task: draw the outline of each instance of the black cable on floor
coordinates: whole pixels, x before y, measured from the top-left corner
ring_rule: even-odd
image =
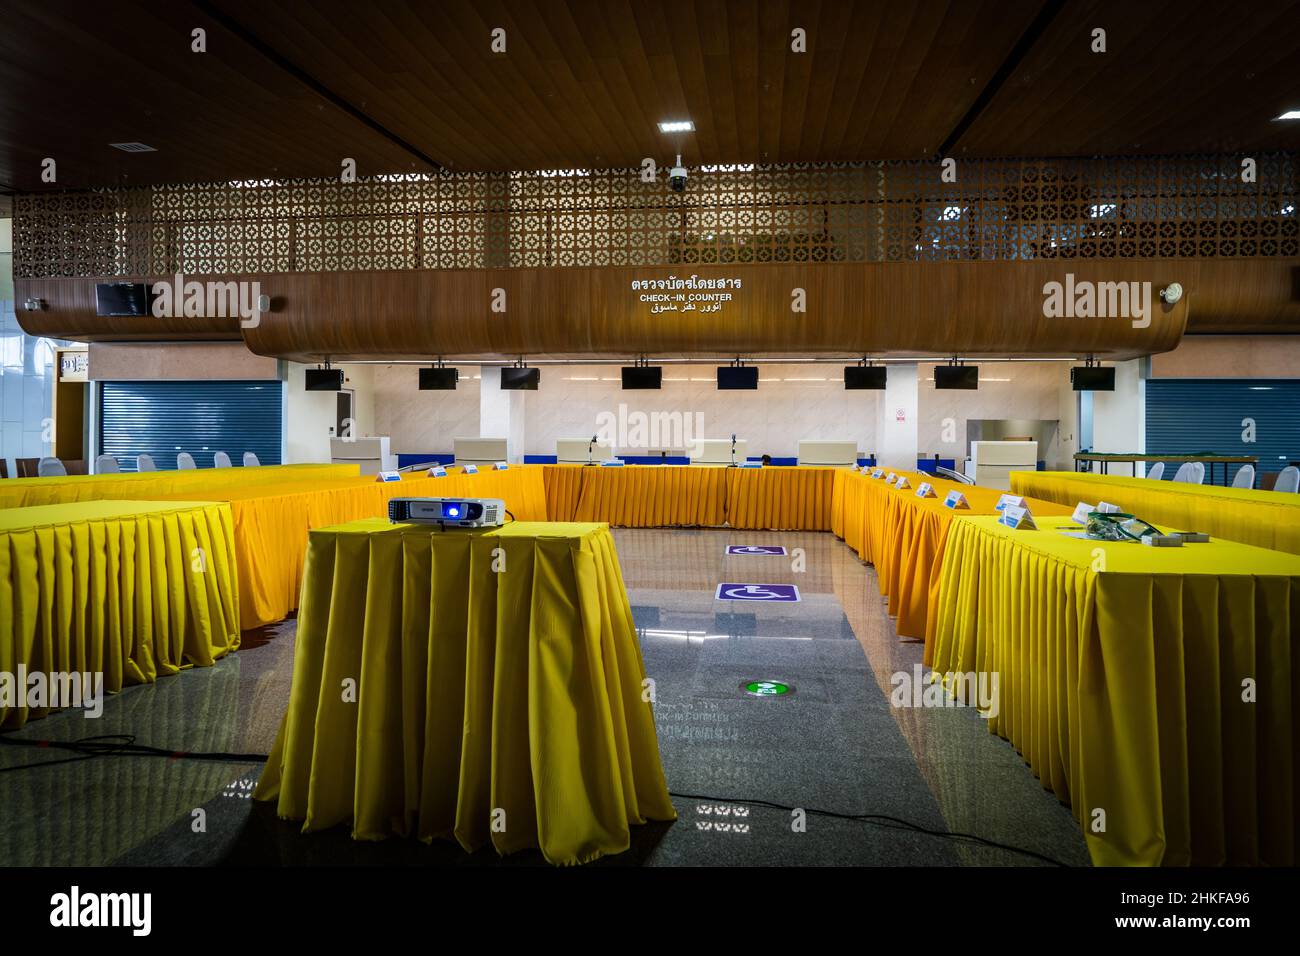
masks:
[[[66,750],[83,756],[67,760],[47,761],[11,767],[0,768],[0,772],[46,766],[99,756],[123,756],[162,757],[172,759],[187,759],[245,763],[265,763],[270,757],[265,754],[241,754],[218,752],[195,752],[170,750],[135,743],[136,737],[130,734],[116,734],[87,737],[72,742],[16,738],[6,735],[0,735],[0,743],[43,749]]]
[[[179,751],[137,744],[133,734],[117,734],[88,737],[69,742],[15,738],[7,735],[0,735],[0,743],[43,749],[56,749],[74,752],[78,757],[0,768],[0,772],[5,772],[50,766],[101,756],[129,756],[245,763],[266,763],[270,756],[266,754],[239,754],[220,752]],[[670,792],[671,797],[722,804],[737,804],[759,806],[790,812],[801,809],[808,814],[871,824],[891,829],[897,829],[964,843],[982,846],[1022,855],[1054,866],[1067,867],[1065,863],[1031,850],[1002,843],[972,834],[928,828],[903,819],[882,814],[849,814],[809,807],[793,807],[757,799],[726,797]]]
[[[801,810],[808,814],[858,822],[864,822],[891,829],[897,829],[1001,850],[1026,856],[1054,866],[1069,867],[1066,863],[1028,849],[998,842],[977,835],[945,830],[934,830],[903,819],[881,814],[850,814],[807,807],[788,806],[758,799],[719,797],[670,791],[670,796],[685,799],[704,801],[709,803],[753,805],[790,812]]]

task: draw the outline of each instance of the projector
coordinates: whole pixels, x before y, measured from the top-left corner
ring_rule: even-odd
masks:
[[[472,528],[499,526],[503,524],[506,510],[504,501],[500,499],[471,499],[420,497],[396,497],[389,500],[388,515],[391,523],[423,523],[457,527]]]

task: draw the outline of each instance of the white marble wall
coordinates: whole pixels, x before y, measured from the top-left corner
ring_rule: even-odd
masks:
[[[883,410],[884,392],[844,390],[840,364],[761,366],[758,392],[717,391],[713,365],[665,365],[661,391],[622,391],[619,366],[542,366],[539,391],[522,393],[525,427],[524,455],[554,455],[557,439],[590,437],[598,431],[603,414],[634,425],[633,413],[677,413],[691,422],[691,438],[725,438],[733,434],[748,440],[748,454],[795,457],[800,439],[854,440],[864,455],[879,451],[878,422]],[[988,363],[981,367],[981,388],[973,392],[934,390],[931,364],[919,366],[918,455],[964,458],[967,419],[1061,419],[1061,402],[1073,399],[1068,385],[1069,363]],[[395,453],[451,452],[453,437],[480,434],[479,368],[462,366],[459,388],[453,392],[419,392],[416,365],[374,366],[374,434],[390,435]],[[943,442],[944,421],[951,417],[956,441]],[[1062,453],[1055,447],[1042,450],[1049,464]],[[695,434],[695,421],[702,421],[702,434]]]
[[[799,439],[854,440],[863,453],[874,451],[879,392],[844,390],[840,365],[821,364],[802,366],[760,366],[758,391],[718,391],[714,365],[665,365],[661,390],[623,391],[618,366],[562,366],[543,368],[540,389],[526,397],[526,454],[555,455],[556,439],[590,437],[603,421],[627,422],[635,427],[634,413],[681,415],[684,433],[689,420],[690,438],[727,438],[734,434],[748,442],[748,454],[795,457]],[[615,451],[637,453],[635,449],[619,443]],[[625,442],[636,439],[630,428],[623,429]]]
[[[619,366],[542,366],[539,391],[523,393],[525,434],[524,455],[554,455],[557,439],[589,437],[598,431],[602,414],[635,425],[634,412],[679,414],[688,438],[725,438],[733,434],[748,440],[749,454],[795,457],[799,439],[854,440],[865,454],[873,451],[879,392],[845,390],[839,365],[761,366],[758,392],[718,392],[713,365],[665,366],[661,391],[622,391]],[[417,367],[396,365],[375,367],[375,433],[391,435],[395,452],[450,452],[454,436],[479,434],[479,368],[462,367],[460,386],[455,392],[419,392]],[[625,432],[628,441],[639,437]],[[619,446],[619,452],[636,450]]]
[[[452,453],[452,439],[459,436],[471,437],[479,435],[480,409],[480,371],[478,366],[459,366],[460,377],[456,391],[418,391],[418,365],[373,365],[373,384],[374,434],[390,436],[390,447],[394,453]]]
[[[1002,362],[981,364],[979,389],[972,391],[934,389],[932,365],[922,364],[919,371],[919,401],[918,456],[931,457],[935,454],[960,461],[969,453],[966,440],[968,419],[1026,419],[1061,420],[1063,396],[1075,395],[1069,389],[1070,362]],[[1060,430],[1049,448],[1039,448],[1039,456],[1051,469],[1067,457]]]

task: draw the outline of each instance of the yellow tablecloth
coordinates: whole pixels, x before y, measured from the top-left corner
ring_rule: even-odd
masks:
[[[1204,531],[1214,537],[1300,555],[1300,494],[1181,483],[1171,481],[1067,472],[1011,472],[1011,484],[1017,493],[1075,506],[1080,500],[1095,504],[1102,499],[1152,523],[1178,530]]]
[[[580,470],[582,483],[578,500],[571,520],[582,522],[603,522],[622,527],[717,526],[725,522],[725,470],[717,468],[666,465],[612,467],[556,466]],[[552,515],[553,519],[564,520],[564,515]]]
[[[729,527],[743,529],[830,531],[833,480],[840,468],[809,467],[779,467],[756,469],[722,469],[726,476],[726,516]]]
[[[1012,742],[1041,779],[1061,800],[1069,801],[1097,865],[1292,864],[1296,863],[1300,792],[1296,778],[1300,660],[1295,649],[1300,626],[1300,557],[1225,541],[1156,550],[1136,543],[1105,543],[1068,537],[1056,528],[1076,528],[1068,518],[1039,518],[1040,531],[1012,531],[986,516],[954,520],[941,571],[933,666],[940,674],[978,672],[999,675],[999,711],[989,729]],[[1255,702],[1243,701],[1245,681],[1256,681]],[[1104,813],[1105,832],[1094,832],[1099,810]]]
[[[360,466],[353,464],[297,464],[279,466],[207,468],[193,470],[15,479],[0,481],[0,509],[94,500],[156,500],[186,496],[191,500],[223,500],[220,492],[291,482],[357,478]]]
[[[633,823],[675,819],[659,758],[651,705],[642,700],[643,663],[612,537],[603,525],[518,522],[487,532],[436,532],[425,527],[366,520],[310,533],[290,704],[255,797],[275,801],[281,817],[304,820],[304,832],[350,823],[358,840],[410,834],[425,840],[454,838],[470,852],[489,843],[502,855],[537,846],[552,864],[575,864],[627,849]],[[356,683],[356,703],[344,698],[348,680]]]
[[[231,513],[225,503],[110,501],[0,510],[0,672],[15,675],[20,664],[28,673],[103,673],[103,690],[116,693],[126,684],[150,682],[190,664],[206,666],[240,645],[238,600]],[[50,712],[48,706],[30,710],[24,706],[0,707],[0,726],[9,730]]]
[[[484,471],[469,476],[454,468],[444,478],[404,475],[400,482],[381,482],[367,478],[262,487],[227,493],[235,523],[235,551],[240,580],[242,628],[249,629],[280,621],[297,607],[309,531],[361,518],[386,516],[389,499],[397,496],[501,498],[518,521],[546,519],[546,505],[541,466],[515,466],[505,471]]]
[[[517,520],[543,520],[547,517],[541,466],[513,466],[505,471],[485,470],[470,476],[453,467],[444,478],[426,478],[424,472],[405,474],[400,482],[379,482],[374,476],[358,477],[356,465],[297,465],[203,470],[70,479],[27,479],[6,483],[27,486],[26,495],[73,499],[114,492],[124,497],[191,498],[196,496],[230,503],[234,526],[234,556],[239,578],[240,626],[246,630],[280,621],[297,607],[302,565],[309,530],[361,518],[387,515],[387,501],[394,496],[465,496],[502,498]]]
[[[864,472],[836,471],[832,496],[832,530],[866,561],[876,566],[878,586],[888,601],[888,612],[895,616],[898,635],[922,640],[933,623],[933,608],[940,564],[952,519],[957,514],[995,514],[995,505],[1004,492],[942,479],[920,472],[894,472],[906,476],[911,487],[900,491],[882,478],[876,479]],[[1069,514],[1072,510],[1050,502],[1034,500],[1027,503],[1034,514],[1052,515]],[[969,508],[955,511],[944,506],[944,498],[954,489],[966,496]],[[935,489],[936,498],[917,498],[916,489],[925,481]],[[894,469],[884,469],[886,475]]]
[[[599,521],[622,527],[721,526],[726,524],[734,528],[782,530],[828,530],[830,526],[832,480],[835,469],[810,467],[749,469],[662,465],[613,467],[570,465],[544,466],[548,516],[553,520]]]

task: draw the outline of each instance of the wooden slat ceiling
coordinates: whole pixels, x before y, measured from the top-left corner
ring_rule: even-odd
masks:
[[[1287,1],[1244,4],[1183,0],[1145,0],[1123,3],[1112,0],[1073,0],[1064,6],[957,146],[970,155],[1085,155],[1295,149],[1300,146],[1300,121],[1277,122],[1274,118],[1289,110],[1300,109],[1300,3]],[[1092,30],[1106,29],[1106,53],[1091,52]]]
[[[637,166],[647,155],[663,163],[679,148],[687,165],[928,157],[1116,154],[1300,148],[1300,122],[1278,123],[1272,117],[1300,105],[1300,0],[1234,5],[1206,0],[921,0],[914,2],[819,0],[448,0],[438,3],[338,0],[164,0],[132,2],[13,0],[0,7],[0,192],[110,185],[339,175],[341,157],[356,158],[360,175],[433,169],[486,170]],[[685,116],[697,123],[694,135],[664,136],[654,124]],[[131,156],[107,147],[119,141],[143,141],[159,151]],[[208,53],[190,53],[190,30],[208,30]],[[58,183],[40,182],[41,159],[58,159]],[[790,31],[806,29],[809,53],[790,53]],[[1091,30],[1107,30],[1107,53],[1090,52]],[[506,30],[506,53],[491,52],[491,30]]]
[[[438,5],[436,15],[416,3],[370,7],[364,30],[356,28],[357,6],[345,0],[298,0],[272,5],[244,0],[217,0],[217,6],[261,37],[270,37],[290,60],[306,64],[326,85],[452,168],[490,170],[637,166],[647,155],[661,161],[677,144],[690,163],[790,162],[930,155],[966,111],[1040,8],[1038,0],[964,0],[960,2],[880,3],[730,0],[663,2],[636,0],[570,0],[566,2],[456,2]],[[696,121],[695,135],[663,136],[656,123],[683,117]],[[790,53],[791,30],[807,30],[809,53]],[[489,40],[494,27],[506,30],[507,54],[492,53]]]
[[[32,191],[58,188],[339,175],[339,142],[346,142],[360,165],[403,170],[416,167],[415,157],[348,114],[186,3],[85,0],[20,0],[0,5],[0,190]],[[143,142],[158,152],[128,154],[108,146],[120,142]],[[208,53],[191,53],[191,30],[207,29]],[[56,160],[57,181],[50,185],[41,181],[42,162],[46,157]]]

